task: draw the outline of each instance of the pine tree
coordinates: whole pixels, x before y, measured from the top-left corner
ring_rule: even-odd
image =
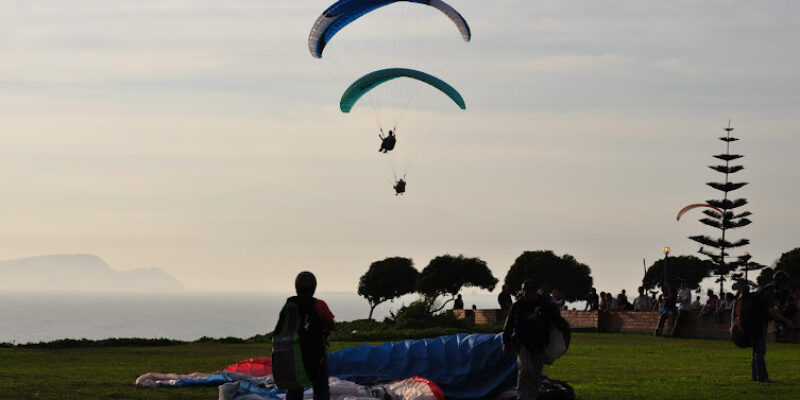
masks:
[[[703,210],[706,217],[699,220],[703,224],[718,229],[722,235],[718,238],[713,238],[704,235],[692,236],[688,238],[701,244],[699,253],[709,258],[715,265],[714,274],[718,276],[721,291],[728,276],[735,273],[737,269],[744,268],[754,269],[747,256],[742,255],[732,259],[727,250],[741,247],[750,244],[749,239],[742,238],[732,242],[727,236],[729,230],[743,227],[750,224],[751,220],[747,218],[752,214],[748,211],[736,211],[749,203],[743,198],[730,199],[728,194],[748,184],[744,182],[731,182],[729,176],[744,169],[743,165],[731,165],[731,162],[744,156],[736,154],[730,154],[730,144],[740,139],[731,136],[732,128],[729,121],[725,136],[718,138],[726,143],[726,150],[724,154],[713,155],[713,157],[724,162],[724,165],[711,165],[710,168],[724,175],[724,182],[709,182],[705,184],[723,193],[723,198],[707,200],[707,204],[720,208],[725,212],[724,216],[720,219],[717,213],[711,210]],[[712,248],[713,250],[704,249],[704,246]],[[739,274],[735,277],[740,279]]]

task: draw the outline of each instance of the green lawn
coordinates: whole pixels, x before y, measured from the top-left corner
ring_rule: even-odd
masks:
[[[749,382],[749,350],[735,348],[729,341],[718,341],[656,338],[644,335],[575,333],[570,351],[553,366],[545,367],[545,375],[569,382],[581,399],[800,399],[800,346],[775,343],[768,343],[767,362],[774,385]],[[193,343],[185,345],[158,347],[122,347],[63,349],[0,348],[0,399],[217,399],[217,388],[137,389],[132,385],[136,377],[146,372],[210,372],[242,359],[269,355],[266,345],[239,344]],[[335,343],[334,348],[349,347],[355,343]]]
[[[665,399],[800,399],[800,346],[780,343],[768,343],[767,364],[771,379],[777,382],[772,385],[750,382],[750,365],[751,349],[741,349],[734,346],[730,341],[658,338],[646,335],[626,334],[575,334],[573,344],[567,354],[550,367],[545,367],[544,374],[570,383],[581,399]]]

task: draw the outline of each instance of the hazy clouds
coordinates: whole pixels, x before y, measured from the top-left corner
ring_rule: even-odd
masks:
[[[96,253],[118,268],[160,267],[192,289],[258,289],[290,284],[290,276],[303,267],[319,273],[321,290],[351,291],[370,262],[389,256],[411,256],[420,269],[434,256],[449,252],[484,258],[499,278],[523,250],[549,249],[570,254],[590,266],[601,289],[634,288],[639,278],[642,257],[652,263],[666,244],[677,254],[691,254],[698,247],[685,236],[714,233],[690,218],[676,224],[674,215],[683,205],[719,196],[703,183],[721,178],[707,167],[725,147],[717,138],[730,117],[736,129],[733,152],[746,155],[734,180],[752,182],[734,195],[749,198],[754,224],[732,235],[751,239],[754,261],[768,263],[797,245],[797,127],[800,14],[796,2],[559,2],[451,0],[473,27],[473,41],[465,45],[447,20],[420,29],[394,26],[398,17],[387,7],[373,20],[360,21],[327,48],[324,60],[313,59],[307,51],[307,32],[328,1],[143,1],[134,3],[101,1],[0,2],[0,182],[0,251],[5,259],[57,253]],[[340,114],[337,101],[348,81],[393,58],[362,43],[364,36],[424,29],[425,41],[444,42],[447,61],[426,57],[411,61],[429,64],[466,97],[466,112],[409,110],[400,132],[429,132],[409,174],[408,195],[396,199],[391,190],[391,170],[377,154],[376,124],[368,111]],[[429,18],[419,5],[403,5],[400,12]]]

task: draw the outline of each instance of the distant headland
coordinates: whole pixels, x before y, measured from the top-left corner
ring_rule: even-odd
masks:
[[[83,254],[49,255],[0,261],[0,290],[29,291],[74,291],[78,292],[95,291],[146,291],[150,292],[183,291],[183,285],[175,278],[159,268],[139,268],[128,270],[117,270],[108,265],[103,259],[95,255]]]

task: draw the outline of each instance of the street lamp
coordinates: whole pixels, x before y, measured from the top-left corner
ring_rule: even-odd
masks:
[[[664,283],[664,289],[666,288],[667,282],[667,260],[670,249],[669,247],[664,247],[663,251],[664,253],[664,280],[663,285]]]

